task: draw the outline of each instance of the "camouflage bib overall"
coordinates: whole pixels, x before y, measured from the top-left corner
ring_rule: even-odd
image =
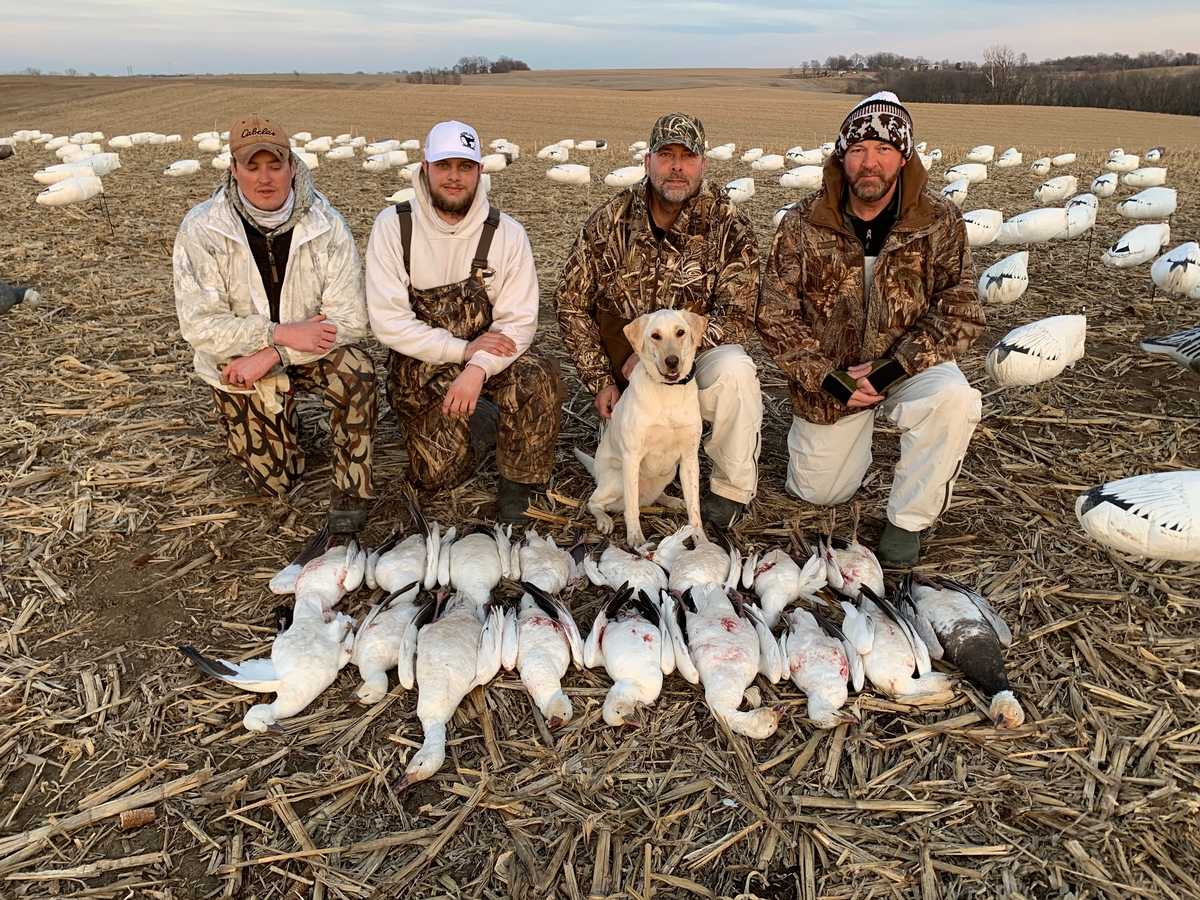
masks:
[[[409,479],[424,489],[436,490],[461,484],[473,471],[474,461],[469,419],[455,419],[442,414],[442,401],[466,364],[431,364],[393,351],[389,352],[387,393],[410,457]],[[497,466],[501,475],[513,482],[539,485],[549,478],[566,390],[557,361],[529,349],[506,368],[486,381],[480,393],[501,409],[497,436]],[[488,213],[471,266],[471,275],[462,281],[429,289],[409,288],[410,302],[415,315],[425,324],[448,331],[457,338],[470,341],[485,333],[492,324],[492,306],[485,283],[494,275],[486,260],[501,213],[493,207]],[[407,268],[411,254],[412,212],[408,202],[395,205],[401,224],[402,251]]]

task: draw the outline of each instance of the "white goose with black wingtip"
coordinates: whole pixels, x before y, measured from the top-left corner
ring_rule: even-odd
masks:
[[[1002,387],[1034,385],[1055,377],[1084,356],[1086,333],[1086,317],[1081,314],[1051,317],[1023,325],[1011,331],[989,351],[985,359],[985,371],[994,382]]]
[[[729,544],[724,548],[710,541],[704,529],[686,525],[673,534],[663,539],[655,550],[646,555],[669,572],[668,589],[681,592],[695,585],[712,583],[734,587],[741,575],[741,555]],[[687,548],[687,540],[692,540],[692,549]]]
[[[934,659],[944,658],[962,670],[968,681],[990,697],[989,714],[996,728],[1014,728],[1024,723],[1024,712],[1011,690],[1004,667],[1002,649],[1011,646],[1012,634],[1007,625],[982,595],[957,581],[944,576],[910,573],[901,583],[897,606],[901,614],[906,616]]]
[[[1167,356],[1200,376],[1200,327],[1182,331],[1163,337],[1145,340],[1140,343],[1141,349],[1151,354]]]
[[[848,682],[853,680],[855,690],[861,690],[864,683],[864,672],[859,654],[837,628],[807,610],[798,608],[787,612],[783,618],[786,629],[778,638],[785,670],[796,686],[808,697],[807,715],[820,729],[831,729],[858,720],[852,713],[842,711],[848,699]]]
[[[421,607],[414,604],[421,586],[420,581],[416,580],[391,593],[371,608],[357,629],[351,662],[358,668],[362,683],[346,702],[373,705],[383,699],[388,691],[387,671],[397,666],[403,635]]]
[[[660,591],[666,589],[668,584],[668,573],[657,563],[637,553],[631,553],[615,545],[607,544],[597,562],[590,554],[583,559],[583,566],[589,580],[593,585],[610,587],[615,590],[626,585],[645,592],[649,597],[658,597]]]
[[[753,588],[758,596],[762,613],[768,627],[774,629],[784,608],[802,598],[811,603],[826,604],[816,593],[827,585],[826,563],[822,556],[815,553],[807,558],[802,568],[796,559],[784,549],[772,549],[760,557],[756,554],[746,559],[742,571],[742,583],[745,588]]]
[[[1092,539],[1113,549],[1146,558],[1200,563],[1200,470],[1155,473],[1123,479],[1095,487],[1081,494],[1076,503],[1076,514],[1084,530]]]
[[[857,608],[847,601],[841,602],[845,615],[841,629],[861,657],[866,678],[888,697],[933,702],[951,699],[954,681],[944,674],[932,671],[928,649],[923,641],[889,601],[864,587]]]
[[[864,585],[879,596],[884,592],[884,578],[881,565],[871,550],[856,540],[862,505],[856,500],[852,507],[852,533],[849,541],[834,537],[833,532],[836,526],[836,510],[830,509],[830,533],[824,541],[820,542],[817,549],[825,563],[828,585],[836,591],[853,599],[857,598]]]

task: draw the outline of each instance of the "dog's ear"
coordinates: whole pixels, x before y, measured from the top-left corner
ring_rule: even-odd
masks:
[[[629,342],[635,353],[641,355],[642,342],[645,330],[651,316],[649,315],[643,315],[634,319],[623,328],[623,332]]]
[[[709,318],[689,311],[684,310],[682,313],[692,330],[692,334],[695,340],[697,349],[702,345]]]

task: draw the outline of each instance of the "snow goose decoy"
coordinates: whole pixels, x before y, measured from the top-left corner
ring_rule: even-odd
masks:
[[[745,203],[755,195],[755,184],[753,178],[746,177],[732,181],[722,188],[721,192],[731,200],[734,204],[739,206]]]
[[[1167,356],[1200,376],[1200,328],[1193,328],[1159,338],[1149,339],[1140,343],[1141,349],[1151,354]]]
[[[751,148],[743,153],[740,158],[743,163],[751,163],[757,160],[763,156],[764,152],[763,148]]]
[[[596,139],[594,140],[585,140],[579,141],[574,144],[574,149],[585,151],[594,151],[606,149],[608,145],[605,140]]]
[[[864,588],[858,609],[845,600],[841,604],[845,613],[842,630],[861,657],[866,678],[886,695],[895,699],[912,699],[935,702],[950,699],[955,682],[945,674],[932,671],[928,648],[912,627],[884,597],[875,595],[869,588]]]
[[[784,206],[777,210],[773,217],[773,226],[777,228],[787,213],[797,205],[797,201]]]
[[[1063,175],[1050,179],[1039,186],[1034,193],[1035,200],[1044,205],[1057,203],[1070,197],[1077,192],[1077,178],[1073,175]]]
[[[388,689],[387,671],[397,666],[402,639],[410,623],[421,608],[414,603],[421,585],[419,581],[413,581],[387,596],[371,608],[357,629],[351,661],[358,669],[362,683],[348,699],[347,703],[375,704],[386,696]]]
[[[852,506],[852,533],[849,541],[833,536],[836,525],[836,509],[830,509],[830,531],[826,540],[819,544],[818,550],[826,566],[826,577],[830,587],[848,597],[857,598],[864,585],[880,596],[884,590],[884,579],[881,565],[871,550],[856,540],[862,505],[856,500]]]
[[[966,226],[969,246],[973,247],[984,246],[995,241],[999,235],[1003,222],[1003,215],[1001,211],[990,209],[977,209],[964,214],[963,219]]]
[[[653,705],[660,694],[664,676],[675,670],[674,645],[666,621],[675,615],[674,601],[665,592],[661,610],[644,591],[627,586],[615,592],[598,613],[583,649],[583,663],[590,669],[603,664],[613,683],[606,696],[603,707],[603,720],[614,728],[625,724],[640,728],[639,708]]]
[[[327,136],[323,136],[305,142],[303,149],[308,153],[317,154],[327,153],[333,148],[333,141],[331,137]]]
[[[342,145],[332,148],[324,154],[327,160],[342,160],[355,158],[355,149],[348,145]]]
[[[728,161],[732,159],[736,146],[734,143],[727,143],[705,151],[705,157],[711,160],[720,161]]]
[[[1093,488],[1081,494],[1076,503],[1076,514],[1085,532],[1098,542],[1119,551],[1147,558],[1200,563],[1200,470],[1155,473],[1123,479]]]
[[[1160,147],[1156,147],[1148,151],[1144,155],[1144,161],[1149,162],[1156,162],[1160,161],[1165,152],[1164,148]]]
[[[1082,315],[1067,315],[1046,318],[1013,329],[989,351],[985,360],[985,371],[994,382],[1002,387],[1034,385],[1054,377],[1083,357],[1085,348],[1086,328],[1086,317]]]
[[[965,178],[960,178],[953,181],[942,188],[940,192],[942,196],[951,201],[957,207],[961,208],[968,194],[970,182]]]
[[[1005,151],[996,161],[995,166],[998,168],[1011,168],[1021,165],[1023,161],[1023,154],[1014,147]]]
[[[644,178],[646,173],[643,166],[629,166],[616,169],[604,177],[604,183],[610,187],[623,188],[628,187],[639,182]]]
[[[1030,170],[1034,175],[1043,176],[1049,172],[1051,167],[1051,161],[1049,157],[1043,157],[1035,160],[1030,166]]]
[[[93,175],[76,175],[50,185],[36,196],[36,202],[41,205],[52,207],[58,207],[86,201],[102,193],[103,187],[100,178]]]
[[[1064,205],[1067,212],[1067,221],[1066,228],[1051,239],[1055,240],[1073,240],[1083,235],[1094,226],[1098,209],[1098,199],[1091,193],[1075,196]]]
[[[1177,192],[1174,188],[1152,187],[1122,200],[1117,205],[1117,213],[1125,218],[1139,220],[1167,218],[1175,212],[1177,205]]]
[[[816,593],[827,584],[826,563],[822,556],[815,554],[806,559],[802,568],[796,559],[784,549],[772,549],[760,558],[756,555],[747,559],[743,569],[743,587],[754,589],[759,599],[759,605],[768,628],[774,629],[785,607],[804,597],[811,603],[826,603]]]
[[[517,668],[522,682],[551,731],[569,722],[574,714],[572,704],[562,689],[561,681],[573,661],[581,669],[585,663],[581,636],[568,607],[551,593],[532,581],[519,581],[523,591],[516,614],[506,613],[502,649],[502,665],[507,671]],[[565,584],[565,579],[552,578],[552,584]]]
[[[816,148],[806,151],[797,152],[791,151],[784,157],[787,164],[796,167],[815,166],[819,167],[823,165],[825,159],[825,155],[821,148]]]
[[[198,174],[200,171],[200,161],[192,159],[190,160],[180,160],[172,163],[164,170],[163,175],[170,177],[178,177]]]
[[[1121,176],[1120,180],[1122,184],[1130,187],[1145,188],[1165,185],[1167,169],[1160,167],[1145,167],[1136,169]]]
[[[941,160],[943,156],[943,151],[939,148],[930,151],[928,155],[932,160],[936,162]]]
[[[1165,293],[1190,296],[1200,285],[1200,244],[1193,241],[1177,246],[1155,260],[1151,267],[1151,277],[1155,285]]]
[[[546,173],[548,178],[553,181],[564,184],[581,185],[590,184],[590,169],[586,166],[575,164],[565,164],[551,167]]]
[[[974,148],[966,154],[966,162],[984,164],[990,163],[994,160],[995,149],[994,145],[981,145]]]
[[[1114,173],[1108,173],[1097,177],[1091,184],[1091,192],[1100,198],[1106,198],[1112,196],[1118,185],[1118,176]]]
[[[36,308],[41,295],[36,290],[26,287],[13,287],[0,279],[0,314],[6,313],[14,306],[22,303],[31,308]]]
[[[1077,158],[1075,153],[1071,152],[1067,152],[1055,156],[1050,159],[1050,165],[1054,167],[1063,167],[1075,163]]]
[[[220,151],[222,143],[219,137],[213,136],[203,138],[197,142],[197,150],[202,153],[216,153]],[[110,140],[110,146],[113,146],[112,142]]]
[[[1030,211],[1016,215],[1004,222],[995,243],[1004,245],[1046,242],[1067,231],[1069,227],[1069,212],[1064,208],[1044,208]]]
[[[1120,268],[1136,266],[1153,259],[1170,242],[1170,229],[1167,223],[1139,225],[1122,236],[1102,254],[1101,258],[1104,263],[1110,266]]]
[[[961,670],[968,681],[990,697],[989,715],[997,728],[1016,728],[1024,722],[1024,712],[1009,686],[1001,651],[1012,643],[1011,631],[988,601],[971,588],[944,576],[928,576],[914,572],[906,576],[901,585],[898,599],[899,612],[909,617],[910,623],[926,643],[932,659],[944,658]]]
[[[783,710],[764,707],[747,711],[738,710],[745,692],[759,673],[774,683],[781,677],[783,665],[780,649],[755,607],[744,602],[739,594],[717,583],[696,584],[679,598],[678,614],[667,621],[674,645],[676,669],[690,684],[703,683],[706,703],[714,715],[733,731],[755,739],[763,739],[776,732]]]
[[[823,167],[816,165],[807,165],[791,169],[780,176],[779,182],[782,187],[811,191],[818,189],[823,181]]]
[[[986,165],[978,163],[966,163],[951,167],[943,173],[943,177],[946,182],[951,182],[964,178],[971,184],[979,183],[987,179],[988,174]]]
[[[629,152],[634,153],[648,148],[648,143],[645,141],[636,141],[627,148]]]
[[[916,155],[924,169],[927,171],[931,168],[933,162],[933,158],[927,154],[921,153],[918,152]]]
[[[983,272],[979,282],[979,298],[987,303],[1005,304],[1014,302],[1023,295],[1029,284],[1028,267],[1029,251],[1020,251],[996,262]]]
[[[567,148],[554,144],[542,148],[537,154],[537,158],[542,159],[546,159],[556,163],[567,163],[569,160],[569,151]]]
[[[758,172],[770,172],[783,170],[787,164],[783,155],[775,154],[767,154],[760,157],[750,163],[751,169]]]
[[[852,713],[841,711],[848,699],[848,682],[853,681],[855,690],[861,690],[865,680],[861,659],[855,649],[836,626],[804,609],[794,609],[784,615],[785,631],[778,637],[785,670],[795,684],[808,698],[807,716],[821,729],[830,729],[858,720]]]
[[[1139,167],[1140,161],[1139,156],[1132,154],[1122,154],[1110,157],[1103,166],[1110,173],[1122,174],[1133,171]]]

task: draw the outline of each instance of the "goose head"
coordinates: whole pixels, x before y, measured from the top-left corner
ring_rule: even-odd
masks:
[[[283,735],[283,729],[278,725],[273,704],[258,704],[251,707],[244,716],[243,725],[249,731],[259,733],[270,732]]]
[[[445,726],[432,726],[427,730],[425,742],[410,761],[403,776],[393,784],[393,791],[398,793],[414,784],[429,778],[437,772],[445,761]]]
[[[807,715],[820,729],[831,730],[843,724],[855,723],[859,721],[857,717],[853,712],[841,708],[847,698],[847,692],[843,689],[838,696],[831,698],[818,694],[809,694],[808,699],[808,706]]]
[[[367,552],[359,547],[353,539],[348,545],[330,549],[321,556],[307,563],[296,578],[295,594],[310,593],[320,598],[324,609],[329,610],[347,593],[354,590],[362,583],[366,570]]]
[[[1025,718],[1023,709],[1015,697],[1012,691],[1001,691],[994,696],[990,706],[989,713],[994,723],[996,728],[1015,728],[1023,724]]]
[[[763,707],[749,711],[743,715],[738,731],[748,737],[759,740],[769,737],[776,731],[785,711],[783,706]]]
[[[632,684],[625,681],[619,681],[614,683],[607,695],[603,707],[603,716],[605,723],[613,727],[620,727],[626,725],[639,728],[643,723],[638,713],[639,703]]]
[[[382,700],[386,695],[388,690],[387,683],[387,676],[385,672],[376,672],[364,677],[362,685],[352,694],[347,699],[346,703],[360,703],[366,705],[372,705]]]

